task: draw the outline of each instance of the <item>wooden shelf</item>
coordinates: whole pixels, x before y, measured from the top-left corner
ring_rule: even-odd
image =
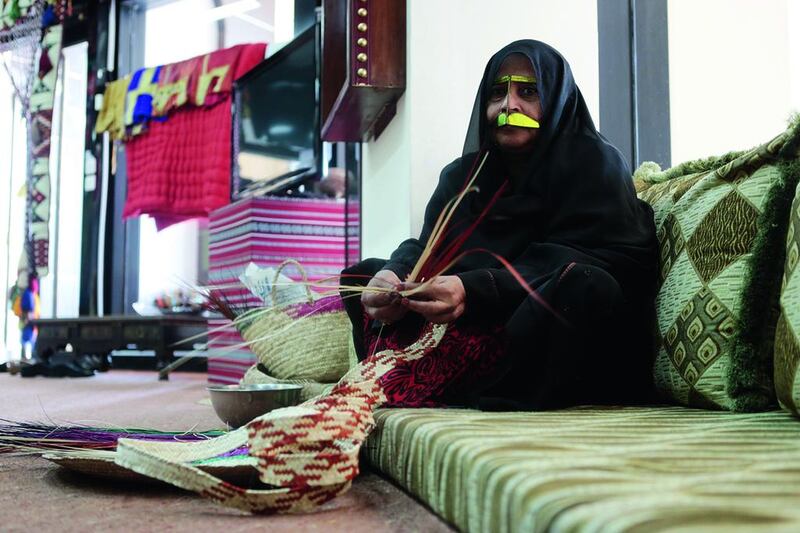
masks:
[[[93,354],[104,355],[118,349],[125,349],[134,344],[137,349],[150,349],[155,350],[157,370],[165,367],[172,361],[176,344],[190,338],[195,338],[194,342],[182,344],[178,349],[191,349],[193,343],[206,343],[207,321],[205,317],[193,315],[172,315],[150,316],[121,315],[117,316],[67,318],[51,319],[35,319],[30,322],[39,329],[36,345],[37,354],[44,357],[56,352],[67,344],[71,344],[76,354]]]
[[[324,0],[323,8],[321,96],[322,140],[332,142],[346,141],[357,142],[378,136],[395,114],[397,101],[405,90],[406,76],[406,0]]]

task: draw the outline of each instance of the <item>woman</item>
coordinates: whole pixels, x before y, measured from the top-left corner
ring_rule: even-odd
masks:
[[[506,259],[536,293],[532,295],[494,255],[484,252],[468,253],[408,299],[389,293],[365,292],[359,298],[344,298],[353,325],[355,345],[361,359],[377,348],[406,344],[414,339],[425,321],[451,324],[436,354],[418,361],[418,368],[398,369],[383,379],[393,405],[456,403],[491,409],[538,409],[585,403],[643,400],[649,390],[653,310],[657,271],[657,243],[651,208],[636,198],[629,169],[619,152],[597,132],[568,64],[558,52],[540,41],[515,41],[496,53],[488,63],[476,98],[462,156],[442,170],[439,183],[427,207],[421,236],[402,243],[387,261],[372,258],[343,271],[343,283],[359,283],[405,291],[419,286],[405,281],[419,259],[442,209],[463,187],[485,152],[489,154],[475,181],[479,191],[469,193],[457,209],[438,249],[443,250],[477,220],[481,220],[460,246],[461,251],[487,250]]]

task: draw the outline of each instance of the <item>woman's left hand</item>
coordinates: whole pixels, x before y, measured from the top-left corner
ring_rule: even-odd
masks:
[[[454,321],[464,313],[466,296],[465,290],[461,280],[458,276],[448,275],[434,277],[426,286],[401,300],[401,304],[410,310],[418,313],[431,323],[449,323]],[[399,287],[401,291],[409,291],[417,288],[423,284],[406,282]]]

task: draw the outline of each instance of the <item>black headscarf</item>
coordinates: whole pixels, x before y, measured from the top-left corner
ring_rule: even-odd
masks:
[[[522,40],[511,43],[496,53],[487,64],[475,101],[462,157],[445,167],[426,211],[424,226],[420,239],[408,239],[395,251],[386,267],[396,272],[402,279],[416,262],[444,205],[459,192],[483,149],[488,149],[490,155],[476,182],[480,189],[461,205],[453,218],[456,228],[466,228],[486,207],[490,199],[507,178],[512,183],[463,246],[463,250],[486,248],[507,258],[533,287],[572,261],[602,267],[615,278],[633,304],[649,305],[654,295],[657,272],[657,245],[652,209],[636,197],[629,168],[622,156],[596,129],[566,60],[552,47],[534,40]],[[502,62],[511,54],[522,54],[530,60],[535,74],[542,110],[538,136],[525,164],[522,178],[511,179],[504,167],[497,148],[491,145],[485,113],[489,93]],[[460,275],[467,291],[467,313],[481,309],[481,314],[513,310],[525,296],[525,292],[492,255],[477,253],[466,256],[450,272]],[[445,241],[450,241],[460,233],[457,229],[447,235]]]

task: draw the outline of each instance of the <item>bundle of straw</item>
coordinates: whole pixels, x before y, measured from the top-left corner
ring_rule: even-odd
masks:
[[[142,429],[95,427],[76,425],[59,425],[28,422],[18,422],[0,419],[0,454],[38,454],[44,451],[65,450],[115,450],[119,439],[128,438],[149,441],[174,442],[192,442],[214,438],[222,435],[224,431],[188,432],[172,432]]]

